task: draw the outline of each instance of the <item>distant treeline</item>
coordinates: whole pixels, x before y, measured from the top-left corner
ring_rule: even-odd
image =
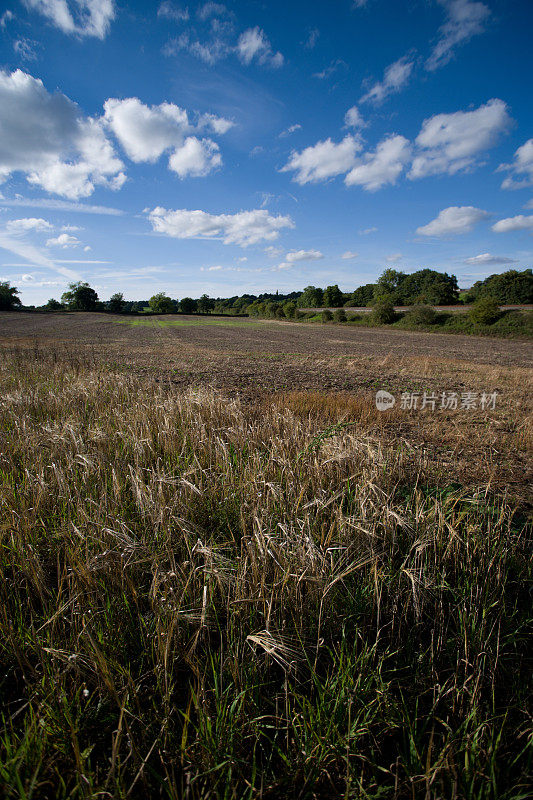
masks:
[[[309,285],[302,292],[250,294],[214,299],[205,294],[198,298],[185,297],[180,300],[171,298],[161,291],[147,300],[127,301],[122,293],[116,293],[107,301],[101,301],[94,289],[84,282],[72,283],[59,301],[53,298],[37,310],[45,311],[74,310],[119,313],[164,313],[205,314],[212,313],[294,318],[298,316],[298,310],[304,308],[366,307],[385,302],[395,305],[420,305],[443,306],[475,302],[489,297],[500,305],[533,304],[533,274],[531,268],[523,271],[511,270],[490,276],[484,280],[476,282],[469,290],[460,292],[456,276],[425,268],[410,274],[387,268],[376,282],[361,286],[350,293],[342,292],[336,284],[321,288]],[[7,282],[0,282],[0,310],[22,308],[18,290]]]

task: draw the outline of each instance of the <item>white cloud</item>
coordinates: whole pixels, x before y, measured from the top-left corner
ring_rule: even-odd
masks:
[[[508,170],[512,173],[502,182],[502,188],[507,189],[513,189],[524,188],[533,185],[533,138],[531,138],[516,150],[514,157],[514,161],[510,164],[500,164],[498,171]],[[521,176],[525,176],[519,180],[515,180],[513,176]]]
[[[214,142],[208,139],[199,140],[195,137],[188,137],[185,141],[182,147],[175,150],[169,159],[169,168],[173,171],[177,173],[180,178],[191,177],[203,177],[222,164],[222,159],[220,155],[218,145]]]
[[[479,152],[494,146],[499,136],[508,129],[511,123],[506,104],[501,99],[491,99],[487,103],[472,111],[462,111],[446,114],[438,114],[424,121],[421,130],[416,139],[419,152],[414,159],[409,177],[413,179],[443,173],[453,174],[472,168],[475,164],[475,157]]]
[[[35,277],[31,274],[27,274],[27,273],[22,275],[22,281],[28,283],[33,282],[35,281]]]
[[[192,129],[188,117],[187,111],[171,103],[163,103],[157,106],[146,106],[138,98],[132,97],[121,100],[112,97],[104,103],[105,121],[117,138],[127,154],[134,162],[155,162],[164,152],[182,145],[185,137]]]
[[[341,59],[335,59],[330,62],[329,66],[320,72],[313,74],[313,77],[323,80],[328,78],[340,69],[341,67],[347,69],[347,63]]]
[[[410,144],[404,136],[393,135],[379,143],[374,153],[365,153],[360,162],[345,177],[346,186],[359,185],[368,191],[376,191],[386,184],[395,184],[411,154]]]
[[[437,0],[445,8],[446,16],[446,21],[439,31],[440,37],[425,64],[426,69],[432,71],[446,64],[452,59],[454,48],[458,45],[465,43],[474,36],[482,33],[491,14],[490,10],[484,3],[471,0]]]
[[[378,227],[373,226],[365,229],[359,230],[358,233],[360,235],[368,235],[378,231]]]
[[[215,114],[205,113],[198,118],[198,129],[209,128],[216,134],[222,135],[235,126],[234,122],[225,118],[216,116]]]
[[[259,64],[263,65],[267,64],[274,67],[279,67],[283,65],[284,57],[280,52],[274,53],[268,39],[260,28],[256,26],[257,27],[248,29],[241,34],[238,40],[236,49],[239,58],[245,65],[249,65],[252,61],[256,60]]]
[[[352,127],[355,129],[363,128],[367,124],[362,117],[356,105],[354,105],[346,112],[344,120],[346,127]]]
[[[13,48],[15,52],[22,60],[31,61],[37,59],[36,48],[39,44],[35,41],[23,37],[23,38],[14,41]]]
[[[262,209],[257,209],[230,214],[210,214],[201,210],[191,210],[181,209],[173,211],[161,207],[157,207],[149,212],[149,218],[154,231],[180,239],[197,238],[221,238],[225,244],[236,244],[244,247],[263,241],[271,241],[278,238],[281,229],[295,227],[290,216],[274,216]]]
[[[279,247],[271,246],[265,247],[264,252],[271,258],[276,258],[280,256],[283,252],[283,248]]]
[[[0,206],[17,207],[28,207],[45,208],[55,210],[60,210],[70,212],[103,215],[119,216],[125,214],[122,210],[110,207],[78,203],[54,199],[34,199],[18,197],[14,199],[7,199],[0,196]]]
[[[402,253],[393,253],[391,254],[386,256],[386,259],[388,262],[395,263],[401,260],[403,257]]]
[[[22,234],[32,231],[36,232],[51,231],[53,226],[46,220],[42,218],[20,218],[22,219],[9,220],[6,224],[6,231],[11,234]]]
[[[319,260],[324,258],[323,253],[315,249],[307,250],[290,251],[286,253],[284,261],[278,265],[278,269],[283,269],[291,267],[295,263],[302,261],[306,261]]]
[[[224,58],[231,52],[231,48],[228,43],[219,37],[216,37],[209,41],[205,42],[191,39],[189,33],[184,32],[177,38],[170,40],[164,47],[162,52],[166,56],[171,56],[182,50],[186,50],[192,55],[208,64],[212,65]]]
[[[353,251],[345,251],[341,256],[342,259],[346,259],[346,260],[350,259],[354,259],[358,257],[358,253]]]
[[[117,190],[124,183],[123,164],[116,156],[99,120],[83,116],[77,106],[64,95],[48,93],[41,81],[20,70],[11,73],[0,71],[0,182],[16,171],[24,172],[29,183],[40,186],[48,191],[74,199],[90,196],[98,184]]]
[[[290,126],[279,134],[279,138],[283,138],[288,136],[293,133],[302,128],[302,125],[297,123]]]
[[[533,215],[528,216],[522,215],[516,215],[518,216],[503,219],[498,221],[492,226],[492,230],[497,233],[503,233],[522,230],[533,230]]]
[[[5,29],[8,22],[10,22],[14,17],[13,12],[9,11],[11,10],[6,10],[2,15],[0,18],[0,28]]]
[[[416,233],[425,236],[439,236],[465,234],[471,231],[476,224],[489,216],[488,212],[471,206],[463,206],[461,207],[449,207],[441,211],[436,218],[424,226],[417,228]]]
[[[173,4],[168,0],[164,0],[166,1],[161,3],[158,9],[157,16],[178,21],[187,21],[189,18],[189,13],[188,8],[182,8]]]
[[[100,39],[104,39],[115,16],[115,9],[113,0],[56,0],[23,0],[28,9],[35,10],[44,16],[54,25],[65,33],[81,36],[93,36]]]
[[[385,70],[383,80],[377,83],[367,92],[360,98],[360,102],[367,102],[380,103],[391,94],[399,92],[408,81],[414,67],[414,62],[405,56],[390,65]]]
[[[493,255],[489,253],[483,253],[476,256],[467,258],[465,259],[464,263],[471,265],[498,265],[515,263],[516,259],[509,258],[509,257]]]
[[[308,37],[303,46],[307,49],[313,49],[320,35],[320,31],[315,28],[310,31]]]
[[[292,152],[288,162],[281,170],[282,172],[293,171],[297,173],[293,180],[301,185],[312,182],[317,182],[346,172],[352,168],[356,161],[356,154],[362,147],[361,143],[352,135],[347,135],[340,143],[336,144],[329,138],[305,149],[300,152]]]
[[[189,176],[204,176],[222,164],[218,145],[210,139],[201,139],[187,135],[197,129],[189,121],[187,111],[171,103],[163,103],[157,106],[147,106],[137,98],[129,98],[122,100],[111,98],[105,102],[105,120],[130,158],[136,162],[154,162],[164,153],[170,151],[168,167],[182,178]],[[203,114],[198,121],[198,130],[209,126],[218,133],[225,133],[234,123],[211,114]]]
[[[61,233],[57,237],[48,239],[46,242],[46,247],[57,246],[66,249],[70,247],[76,247],[80,244],[80,240],[76,237],[66,233]]]
[[[75,272],[65,267],[60,266],[46,255],[38,248],[18,238],[13,238],[3,235],[0,231],[0,247],[24,259],[34,265],[42,266],[55,271],[64,276],[72,280],[78,280],[80,276]]]
[[[222,4],[214,2],[207,2],[202,6],[197,9],[197,14],[200,19],[205,20],[211,17],[216,16],[221,16],[229,13],[226,7]]]

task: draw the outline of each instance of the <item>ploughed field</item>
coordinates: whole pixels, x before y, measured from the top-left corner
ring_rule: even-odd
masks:
[[[0,317],[0,791],[7,798],[304,798],[493,799],[530,796],[533,757],[531,711],[531,494],[533,430],[530,342],[215,317],[114,317],[109,315],[2,313]],[[395,407],[381,413],[374,402],[379,388],[395,395]]]

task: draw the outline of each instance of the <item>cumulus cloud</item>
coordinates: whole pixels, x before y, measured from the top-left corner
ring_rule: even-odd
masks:
[[[524,188],[533,185],[533,137],[516,150],[512,164],[501,164],[497,171],[509,171],[511,174],[502,182],[502,188],[507,189],[513,189]],[[520,178],[518,180],[514,179],[516,175]]]
[[[347,135],[339,144],[333,142],[331,138],[320,142],[301,151],[292,153],[287,164],[280,170],[283,172],[292,171],[297,174],[292,179],[301,185],[308,183],[321,181],[347,172],[354,166],[356,159],[356,154],[362,147],[360,141],[351,135]]]
[[[464,263],[471,265],[499,265],[516,263],[516,259],[509,258],[509,257],[493,255],[489,253],[483,253],[476,256],[467,258],[465,259]]]
[[[341,258],[346,260],[351,259],[355,259],[359,255],[357,252],[351,251],[345,251],[341,256]]]
[[[391,94],[398,92],[405,86],[411,74],[414,67],[414,61],[410,60],[409,56],[404,56],[387,67],[382,81],[376,83],[361,97],[360,102],[367,102],[380,103]]]
[[[436,218],[424,226],[417,228],[416,234],[426,236],[439,236],[465,234],[471,231],[476,224],[489,216],[488,212],[471,206],[463,206],[461,207],[449,207],[441,211]]]
[[[414,179],[442,173],[454,174],[472,168],[475,163],[475,158],[478,153],[495,145],[498,137],[508,129],[511,123],[506,104],[501,99],[491,99],[487,103],[472,111],[459,111],[447,114],[438,114],[424,121],[421,130],[416,139],[418,153],[414,159],[409,177]]]
[[[356,105],[354,105],[346,112],[344,120],[346,127],[352,127],[355,129],[359,129],[365,127],[367,123],[364,120]]]
[[[82,37],[89,36],[104,39],[115,16],[115,9],[113,0],[65,0],[22,0],[27,8],[36,11],[45,17],[55,26],[65,33]]]
[[[273,67],[279,67],[283,65],[284,59],[283,55],[279,52],[274,53],[271,44],[263,31],[258,26],[245,30],[239,37],[236,48],[238,56],[242,63],[249,65],[255,60],[262,65],[268,64]]]
[[[293,228],[294,224],[290,216],[270,215],[265,209],[257,209],[230,214],[211,214],[205,211],[180,209],[173,211],[160,207],[149,211],[148,215],[154,231],[173,237],[182,239],[197,238],[220,238],[226,244],[236,244],[244,247],[263,241],[271,241],[277,239],[281,230],[285,228]]]
[[[437,0],[445,8],[446,16],[446,21],[439,31],[440,36],[431,54],[425,63],[426,70],[433,71],[447,64],[452,58],[456,47],[467,42],[474,36],[482,33],[491,14],[489,8],[483,3],[476,0]]]
[[[104,118],[107,125],[113,132],[129,157],[136,162],[156,162],[163,153],[170,152],[168,166],[182,178],[189,176],[204,176],[222,164],[222,160],[218,145],[210,139],[187,135],[193,131],[209,127],[217,133],[224,133],[233,125],[230,121],[211,114],[204,114],[199,119],[197,128],[189,122],[187,111],[171,103],[163,103],[157,106],[147,106],[137,98],[129,98],[122,100],[111,98],[104,105],[105,113]]]
[[[374,153],[365,153],[358,164],[352,168],[345,178],[345,182],[347,186],[359,185],[368,191],[376,191],[386,184],[395,184],[411,154],[410,144],[405,137],[398,135],[393,135],[379,143]]]
[[[278,265],[278,269],[283,269],[290,268],[295,263],[302,261],[322,260],[324,257],[322,252],[314,249],[306,250],[301,249],[296,251],[291,251],[286,254],[283,262]]]
[[[65,249],[72,247],[76,247],[80,244],[80,240],[78,238],[67,233],[61,233],[57,237],[48,239],[46,242],[46,247],[51,247],[56,246]]]
[[[208,139],[204,139],[200,140],[195,137],[188,137],[184,142],[182,147],[176,149],[169,158],[169,168],[173,171],[177,173],[180,178],[190,177],[203,177],[223,163],[220,154],[218,145],[214,142]]]
[[[524,215],[516,215],[518,216],[503,219],[498,221],[492,226],[492,230],[497,233],[504,233],[523,230],[529,230],[533,231],[533,215],[528,216]]]
[[[40,232],[52,230],[53,226],[46,220],[42,218],[22,218],[7,221],[5,228],[8,233],[13,234],[22,234],[30,232]]]
[[[11,73],[0,71],[0,183],[12,173],[19,171],[25,173],[28,182],[51,192],[75,199],[89,196],[98,184],[117,190],[124,182],[123,163],[116,155],[99,120],[83,116],[78,107],[64,95],[48,93],[41,81],[20,70]]]

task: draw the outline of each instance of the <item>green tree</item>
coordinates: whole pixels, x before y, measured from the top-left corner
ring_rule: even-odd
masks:
[[[53,311],[59,311],[64,310],[64,305],[55,299],[51,297],[48,301],[44,307],[48,310]]]
[[[325,288],[323,299],[324,305],[330,307],[339,307],[343,305],[344,296],[340,289],[338,285],[332,285]]]
[[[374,299],[387,298],[393,304],[398,304],[402,303],[402,299],[401,284],[406,277],[405,273],[389,268],[388,268],[381,275],[377,282],[374,293]]]
[[[297,307],[296,302],[292,301],[287,301],[283,304],[283,308],[285,316],[290,319],[294,319],[296,315]]]
[[[399,287],[399,301],[403,304],[414,304],[449,305],[457,303],[459,298],[459,291],[456,276],[429,269],[424,269],[405,276],[402,280]]]
[[[321,314],[321,320],[323,323],[330,322],[333,320],[333,316],[332,312],[328,309],[325,309]]]
[[[66,306],[71,310],[80,311],[90,311],[95,310],[98,300],[98,296],[95,290],[91,288],[88,283],[79,281],[79,282],[70,283],[67,291],[62,294],[61,299]]]
[[[0,284],[0,310],[11,310],[22,305],[18,296],[19,292],[17,288],[10,285],[10,283],[6,281],[2,281]]]
[[[114,293],[110,298],[108,302],[108,309],[113,313],[122,313],[125,307],[125,303],[123,293]]]
[[[322,289],[312,286],[307,286],[298,299],[297,304],[299,308],[313,308],[322,307],[324,303],[323,300],[323,293]]]
[[[213,308],[214,302],[208,295],[204,293],[197,302],[197,308],[199,313],[209,313]]]
[[[466,300],[470,302],[486,297],[491,297],[501,304],[526,304],[533,303],[533,273],[530,268],[523,271],[509,270],[500,274],[494,274],[482,281],[476,282],[468,294]]]
[[[174,304],[171,298],[163,292],[159,292],[150,298],[148,302],[150,308],[154,313],[163,314],[173,313],[174,309]]]
[[[189,297],[183,297],[179,304],[179,308],[182,313],[187,314],[191,314],[195,312],[197,307],[197,304],[195,300]]]
[[[348,302],[348,306],[359,307],[368,307],[372,302],[376,288],[376,284],[369,283],[358,288],[352,293]]]

